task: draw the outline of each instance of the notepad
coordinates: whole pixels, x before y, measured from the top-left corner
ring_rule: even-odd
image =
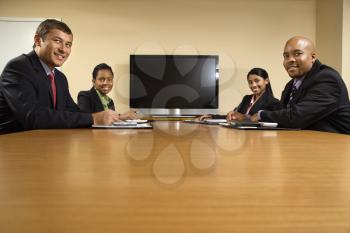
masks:
[[[109,126],[103,125],[92,125],[92,128],[105,129],[151,129],[153,128],[152,124],[148,123],[143,123],[137,124],[133,123],[125,124],[115,124],[115,123],[112,125],[107,125]]]
[[[148,121],[147,120],[135,119],[134,120],[130,120],[118,121],[113,123],[114,126],[136,126],[138,124],[148,123]]]
[[[225,119],[204,119],[204,123],[209,124],[214,124],[225,123],[228,121]]]
[[[148,123],[148,120],[136,119],[132,120],[125,120],[125,122],[138,123],[138,124],[141,123]]]
[[[241,122],[235,122],[221,123],[219,124],[225,127],[238,129],[247,130],[298,130],[300,129],[290,128],[286,128],[278,127],[278,123],[272,122],[256,122],[245,121]]]
[[[136,126],[137,124],[137,122],[127,121],[116,121],[118,122],[114,122],[113,125],[116,126]]]
[[[233,126],[251,127],[277,127],[278,125],[278,123],[272,122],[261,122],[245,121],[233,121],[228,123]]]

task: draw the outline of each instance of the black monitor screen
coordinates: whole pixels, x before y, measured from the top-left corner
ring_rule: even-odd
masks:
[[[130,55],[130,107],[135,108],[146,108],[150,109],[154,108],[173,109],[218,109],[218,56],[206,55]]]

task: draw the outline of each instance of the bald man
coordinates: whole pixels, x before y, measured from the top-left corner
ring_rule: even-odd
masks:
[[[321,63],[317,58],[313,42],[306,38],[297,36],[288,40],[285,45],[283,55],[284,59],[283,64],[287,72],[292,79],[286,85],[281,98],[281,109],[274,111],[262,111],[258,114],[251,116],[253,121],[260,120],[258,121],[277,122],[280,127],[297,128],[332,132],[350,134],[350,106],[347,88],[344,82],[338,72],[332,68]]]

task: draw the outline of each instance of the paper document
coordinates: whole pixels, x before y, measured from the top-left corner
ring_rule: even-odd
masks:
[[[220,123],[220,125],[224,126],[224,127],[237,129],[248,130],[298,130],[300,129],[290,128],[286,128],[278,127],[278,123],[272,122],[254,122],[247,121],[243,122],[234,122]]]
[[[143,123],[137,124],[133,123],[125,124],[117,124],[113,123],[115,124],[107,126],[105,125],[92,125],[92,128],[109,129],[151,129],[153,128],[152,124],[148,123]]]
[[[136,126],[137,124],[137,122],[122,121],[116,121],[118,122],[114,122],[113,125],[116,126]]]
[[[125,120],[125,122],[140,123],[147,123],[148,121],[149,120],[135,119],[133,120]]]
[[[221,123],[225,123],[228,121],[225,119],[204,119],[204,122],[207,123],[216,123],[217,124]]]
[[[268,122],[260,122],[244,121],[231,121],[233,122],[229,122],[232,126],[249,127],[277,127],[278,125],[278,123]]]

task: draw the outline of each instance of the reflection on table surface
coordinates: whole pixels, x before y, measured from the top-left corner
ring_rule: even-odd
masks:
[[[346,135],[309,131],[244,131],[215,126],[190,124],[179,122],[160,121],[154,123],[154,130],[102,130],[98,129],[46,130],[31,131],[0,136],[0,220],[1,232],[192,232],[350,232],[350,137]]]

